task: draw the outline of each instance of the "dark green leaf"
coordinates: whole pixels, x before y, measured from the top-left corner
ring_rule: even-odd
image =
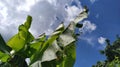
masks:
[[[28,67],[27,62],[26,64],[25,58],[21,56],[15,55],[9,62],[12,66],[13,67]]]
[[[0,67],[11,67],[13,66],[9,63],[7,62],[3,63],[4,62],[0,63]]]
[[[0,33],[0,51],[2,52],[9,53],[11,49],[11,48],[7,46],[4,40],[1,35]]]
[[[64,57],[63,62],[57,65],[57,67],[73,67],[75,62],[76,56],[76,51],[75,44],[71,44],[67,46],[66,46],[64,50],[66,56]]]
[[[46,61],[41,63],[42,67],[56,67],[56,60],[52,60],[50,61]]]

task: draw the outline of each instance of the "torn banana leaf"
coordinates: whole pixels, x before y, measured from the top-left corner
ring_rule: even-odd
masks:
[[[86,8],[84,8],[82,12],[77,16],[73,22],[76,24],[84,19],[88,17],[88,9]]]
[[[76,47],[75,43],[76,39],[74,36],[75,36],[75,29],[77,25],[78,27],[77,23],[78,25],[78,22],[82,21],[83,19],[87,18],[88,12],[87,14],[87,9],[83,9],[85,10],[79,14],[75,19],[74,21],[70,22],[70,23],[66,29],[64,31],[59,37],[57,40],[59,46],[63,48],[64,54],[65,56],[63,60],[60,64],[57,65],[57,67],[73,67],[74,63],[75,63],[76,55],[76,50],[75,45]],[[79,25],[79,27],[82,27],[82,25]]]
[[[43,45],[39,51],[39,52],[36,53],[31,59],[32,62],[30,63],[34,63],[32,64],[36,63],[40,66],[45,67],[73,67],[74,63],[75,63],[76,55],[76,51],[75,44],[76,38],[74,37],[75,35],[75,31],[74,33],[76,26],[81,27],[83,26],[77,23],[81,21],[86,18],[87,18],[88,12],[87,14],[86,10],[85,10],[79,14],[75,19],[74,21],[70,22],[69,26],[64,30],[63,27],[63,25],[60,25],[51,36]],[[53,60],[57,60],[55,61],[53,63]],[[58,55],[59,50],[60,52]],[[63,32],[60,31],[63,30]],[[54,35],[58,34],[57,35],[57,36]],[[36,58],[38,59],[33,59]],[[37,65],[36,67],[38,67]],[[63,61],[60,61],[61,60]],[[38,62],[35,62],[36,61]]]
[[[40,49],[31,57],[31,64],[38,60],[41,60],[42,62],[42,57],[46,49],[53,44],[53,42],[57,39],[55,38],[59,38],[58,37],[64,30],[64,25],[62,24],[61,23],[58,27],[52,34],[48,39],[48,40],[45,41],[47,42],[44,42]]]

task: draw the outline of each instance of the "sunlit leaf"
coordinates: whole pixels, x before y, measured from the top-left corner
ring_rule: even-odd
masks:
[[[77,16],[73,22],[76,24],[84,19],[88,17],[88,9],[86,8],[84,8],[82,12]]]
[[[57,37],[62,33],[64,29],[64,25],[63,24],[59,24],[61,25],[59,26],[58,27],[52,34],[48,39],[42,46],[39,50],[39,51],[36,52],[31,58],[31,64],[38,60],[41,60],[44,52],[48,47],[52,45],[52,43],[57,39],[55,38],[59,38]],[[59,28],[59,31],[58,29]]]
[[[74,22],[71,22],[70,24],[59,37],[57,40],[58,40],[58,44],[64,46],[66,46],[75,41],[75,38],[73,37],[74,33],[75,26]]]
[[[20,32],[14,36],[7,42],[8,46],[9,46],[13,49],[17,51],[18,51],[23,48],[25,44],[25,41],[26,37],[25,39],[22,35],[21,37],[22,33],[23,32]]]
[[[81,28],[82,26],[82,24],[78,24],[78,22],[83,20],[83,19],[87,18],[88,12],[86,8],[84,8],[83,12],[82,12],[76,17],[74,21],[70,22],[70,24],[64,30],[64,26],[62,22],[50,36],[47,39],[45,34],[40,35],[38,38],[34,39],[34,37],[29,31],[30,25],[31,27],[32,17],[30,16],[28,16],[24,24],[20,25],[18,29],[18,33],[8,40],[7,45],[5,43],[0,34],[0,61],[4,62],[8,62],[16,67],[27,67],[27,65],[25,61],[26,58],[30,58],[30,63],[29,67],[73,67],[73,66],[75,62],[76,57],[75,44],[76,38],[75,29],[76,27]],[[12,51],[9,49],[12,48]],[[10,55],[9,57],[9,53],[10,51]],[[11,52],[13,51],[14,51],[13,53]],[[2,47],[3,45],[3,49]]]
[[[10,57],[11,56],[0,51],[0,61],[5,62],[7,62]]]
[[[31,24],[32,18],[31,16],[28,16],[26,21],[24,25],[23,24],[19,26],[19,30],[17,34],[15,35],[10,39],[9,40],[7,43],[8,47],[9,46],[16,51],[18,51],[22,49],[22,47],[23,49],[25,45],[34,39],[33,35],[28,31],[29,28]]]
[[[50,61],[56,59],[57,58],[56,53],[59,49],[60,51],[60,48],[57,44],[56,40],[55,40],[52,45],[47,48],[44,53],[42,57],[42,61],[41,59],[42,62],[46,61]]]
[[[44,34],[41,35],[36,39],[30,43],[30,48],[32,48],[37,50],[41,48],[42,44],[44,43],[46,39],[46,35]]]
[[[27,17],[27,19],[24,24],[24,25],[28,30],[30,28],[32,20],[32,18],[29,14]]]

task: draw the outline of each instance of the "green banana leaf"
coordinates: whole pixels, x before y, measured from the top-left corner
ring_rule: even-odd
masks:
[[[30,33],[28,29],[29,29],[31,24],[32,18],[31,16],[28,16],[26,22],[25,22],[23,26],[23,24],[19,26],[19,30],[18,33],[11,38],[9,40],[7,43],[7,45],[13,49],[13,50],[18,51],[25,47],[25,45],[34,39],[34,38],[31,33]]]
[[[41,46],[42,47],[38,49],[40,50],[36,52],[31,58],[31,63],[32,65],[35,61],[40,60],[42,61],[42,57],[45,50],[51,45],[52,45],[52,43],[57,39],[55,38],[59,38],[57,37],[62,33],[64,29],[64,25],[62,24],[61,23],[58,27],[52,34],[48,39],[48,40],[45,41],[47,42],[43,42],[45,43]]]

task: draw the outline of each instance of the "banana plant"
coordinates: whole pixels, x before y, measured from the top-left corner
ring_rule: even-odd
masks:
[[[48,37],[47,36],[45,33],[41,34],[38,38],[35,38],[29,31],[30,25],[31,27],[32,17],[30,16],[28,16],[24,24],[20,25],[18,29],[18,33],[14,35],[14,36],[9,39],[7,43],[4,40],[0,34],[0,67],[73,67],[75,62],[76,56],[76,47],[75,43],[77,40],[75,32],[75,29],[76,27],[81,28],[82,26],[82,24],[77,23],[81,21],[86,18],[87,18],[88,13],[88,9],[84,8],[84,10],[76,17],[74,21],[71,21],[69,25],[66,27],[65,28],[64,23],[61,23],[52,34]],[[29,63],[26,62],[26,58],[30,59]]]

